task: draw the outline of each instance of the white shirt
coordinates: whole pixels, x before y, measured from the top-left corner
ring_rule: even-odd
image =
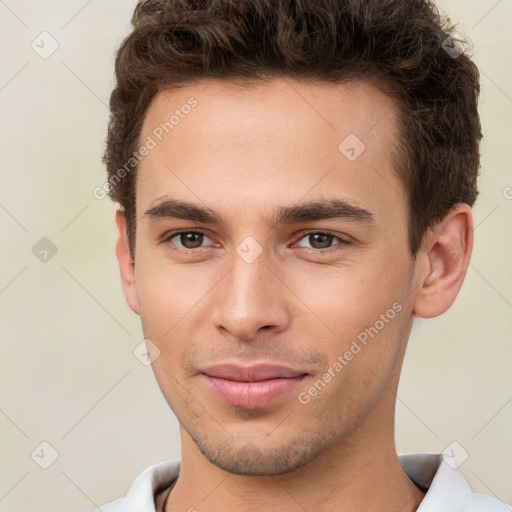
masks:
[[[428,491],[416,512],[512,512],[512,507],[494,498],[472,493],[471,489],[460,471],[456,466],[454,459],[447,455],[425,454],[408,454],[399,456],[400,463],[411,480],[420,487]],[[177,479],[181,463],[180,459],[176,458],[159,463],[148,468],[139,475],[132,485],[126,497],[118,499],[91,512],[156,512],[155,500],[156,495],[168,487]]]

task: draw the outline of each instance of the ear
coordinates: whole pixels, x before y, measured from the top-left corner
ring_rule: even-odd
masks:
[[[115,214],[115,220],[118,232],[116,246],[116,253],[119,265],[123,291],[127,302],[130,308],[137,314],[139,314],[139,308],[137,292],[135,282],[135,270],[131,260],[127,235],[126,223],[126,219],[123,211],[118,207]]]
[[[460,290],[468,268],[473,245],[473,221],[471,209],[467,204],[457,204],[433,230],[429,230],[422,244],[418,261],[418,268],[422,275],[417,276],[415,282],[414,307],[413,312],[417,317],[428,318],[438,316],[450,308]]]

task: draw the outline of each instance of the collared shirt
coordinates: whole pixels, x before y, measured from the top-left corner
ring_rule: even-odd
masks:
[[[445,454],[407,454],[399,456],[400,463],[411,480],[420,488],[428,489],[424,498],[416,512],[512,512],[512,506],[493,498],[473,493],[465,479],[452,458]],[[146,469],[135,480],[126,496],[91,512],[161,512],[161,500],[158,496],[176,481],[180,470],[181,460],[177,458],[161,462]]]

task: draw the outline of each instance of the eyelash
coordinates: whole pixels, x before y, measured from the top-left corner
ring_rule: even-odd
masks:
[[[334,245],[342,246],[337,248],[330,247],[323,249],[318,249],[303,247],[302,248],[311,253],[312,252],[316,254],[330,252],[338,250],[343,250],[345,246],[350,244],[349,240],[329,231],[312,231],[304,232],[297,240],[297,242],[312,234],[328,235],[336,239],[341,243]],[[164,242],[170,242],[172,238],[182,234],[200,234],[210,238],[206,233],[198,230],[183,230],[179,231],[175,231],[170,233],[165,237]],[[172,250],[185,254],[196,254],[202,250],[206,249],[205,247],[201,247],[194,249],[189,249],[178,247],[172,244],[174,246]]]

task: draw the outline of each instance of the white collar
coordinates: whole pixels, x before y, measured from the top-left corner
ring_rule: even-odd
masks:
[[[452,458],[445,454],[405,454],[399,456],[400,463],[411,480],[420,487],[428,490],[417,512],[512,512],[512,507],[492,498],[472,493],[468,484]],[[177,458],[164,461],[149,467],[142,472],[133,483],[126,497],[117,500],[92,512],[155,512],[155,496],[169,486],[178,476],[181,465],[181,460]]]

